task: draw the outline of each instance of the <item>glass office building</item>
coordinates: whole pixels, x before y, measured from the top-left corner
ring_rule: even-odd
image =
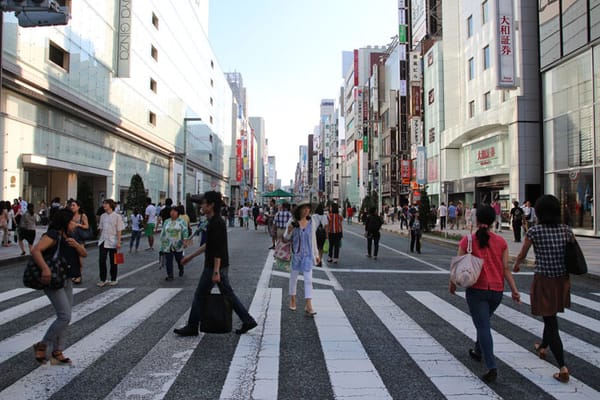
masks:
[[[543,138],[545,159],[544,164],[545,191],[557,196],[562,203],[562,220],[583,234],[599,235],[599,227],[595,217],[599,209],[595,201],[595,195],[598,191],[600,160],[600,104],[599,100],[600,86],[600,0],[539,0],[540,60],[543,97]]]

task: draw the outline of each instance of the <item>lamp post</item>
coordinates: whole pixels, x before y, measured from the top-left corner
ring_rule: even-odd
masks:
[[[187,166],[187,122],[202,121],[201,117],[185,117],[183,121],[184,122],[183,129],[183,162],[182,195],[183,198],[182,203],[185,204],[186,198],[186,188]]]

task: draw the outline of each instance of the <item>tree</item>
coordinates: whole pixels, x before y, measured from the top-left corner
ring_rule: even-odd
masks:
[[[145,190],[143,181],[140,175],[136,173],[132,177],[130,183],[129,189],[127,194],[127,198],[126,209],[132,210],[138,208],[142,212],[145,208],[147,195]]]
[[[97,231],[96,210],[94,204],[93,194],[92,189],[88,181],[82,180],[78,183],[77,198],[81,204],[81,209],[83,213],[85,213],[88,218],[88,222],[93,233],[96,235]]]

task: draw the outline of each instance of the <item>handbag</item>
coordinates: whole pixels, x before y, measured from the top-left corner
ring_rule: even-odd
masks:
[[[124,262],[124,254],[119,252],[118,252],[114,254],[114,264],[123,264]]]
[[[59,236],[55,251],[52,257],[45,258],[45,261],[51,271],[51,279],[49,284],[45,285],[41,283],[41,270],[32,258],[29,259],[24,272],[23,281],[24,286],[37,290],[48,289],[59,289],[64,287],[65,281],[70,267],[63,257],[59,256],[59,252],[61,240]]]
[[[277,242],[277,243],[274,250],[274,258],[278,260],[285,261],[290,261],[291,259],[291,242],[283,242],[283,240],[281,240]]]
[[[95,238],[91,229],[92,228],[85,229],[77,227],[76,230],[77,234],[77,238],[82,241],[87,241],[95,239]]]
[[[579,275],[584,274],[588,272],[587,264],[585,258],[581,249],[578,243],[571,232],[569,239],[566,244],[565,255],[565,259],[566,269],[570,274]]]
[[[476,283],[480,275],[483,264],[483,259],[477,257],[472,255],[472,239],[471,235],[467,235],[468,240],[467,253],[460,256],[453,257],[451,261],[450,272],[450,278],[452,282],[458,286],[465,287],[470,287]]]
[[[324,253],[328,253],[329,251],[330,246],[329,239],[326,239],[323,245],[323,251]]]
[[[228,333],[232,331],[232,302],[229,297],[220,293],[212,293],[202,298],[201,307],[201,314],[200,331],[207,333]]]

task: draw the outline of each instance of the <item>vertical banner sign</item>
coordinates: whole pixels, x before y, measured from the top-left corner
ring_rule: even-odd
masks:
[[[422,185],[426,184],[427,180],[426,167],[427,158],[426,160],[426,146],[420,146],[417,148],[416,169],[416,178],[417,184]]]
[[[131,41],[131,31],[132,9],[132,0],[119,0],[119,7],[117,31],[117,50],[116,55],[117,59],[116,72],[117,77],[127,78],[130,77],[130,63]]]
[[[516,88],[515,67],[515,60],[514,51],[515,53],[514,35],[513,0],[496,0],[496,6],[497,14],[496,18],[497,26],[496,45],[498,64],[498,79],[497,86],[500,88]]]
[[[250,142],[251,140],[250,146],[251,150],[250,151],[250,167],[249,171],[250,177],[250,183],[253,187],[254,183],[254,165],[255,161],[254,156],[255,155],[254,151],[255,137],[254,133],[254,129],[251,129],[251,134],[249,138]]]
[[[356,48],[353,53],[354,73],[354,85],[355,87],[359,85],[359,68],[358,51]]]
[[[409,160],[402,160],[400,165],[401,169],[401,174],[402,184],[408,184],[410,183],[411,171],[410,164],[411,166],[411,161]]]
[[[236,143],[236,181],[241,183],[242,179],[242,173],[243,169],[242,160],[242,140],[237,138]]]
[[[399,38],[398,48],[399,54],[404,57],[399,57],[399,78],[400,82],[399,93],[399,113],[398,117],[400,148],[401,153],[408,152],[409,150],[408,123],[408,100],[407,95],[408,87],[407,83],[409,74],[407,56],[408,39],[407,35],[408,29],[408,12],[406,0],[398,0]]]

